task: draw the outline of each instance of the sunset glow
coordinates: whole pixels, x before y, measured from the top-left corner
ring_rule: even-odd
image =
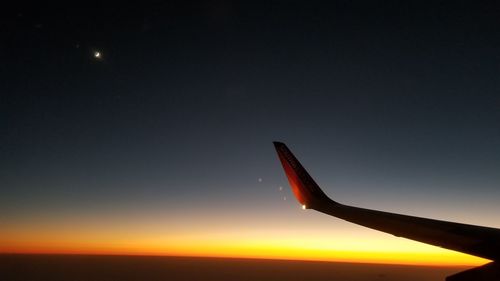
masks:
[[[380,246],[387,246],[383,250],[378,247],[373,249],[357,250],[333,249],[325,249],[322,245],[308,243],[311,241],[291,241],[279,242],[252,240],[220,242],[211,240],[205,241],[188,241],[181,239],[168,239],[168,241],[157,240],[135,241],[120,241],[106,240],[89,242],[85,241],[31,241],[20,243],[10,242],[7,247],[2,247],[3,253],[61,253],[84,254],[116,254],[139,255],[196,256],[227,257],[280,259],[333,261],[376,263],[403,264],[434,265],[479,265],[488,262],[486,260],[440,249],[432,249],[425,246],[417,247],[407,246],[411,250],[391,247],[390,241]]]
[[[197,217],[187,214],[184,221],[174,221],[171,217],[155,218],[147,220],[139,215],[135,217],[129,216],[129,223],[123,218],[103,218],[101,221],[84,217],[74,218],[81,221],[81,225],[73,225],[67,221],[54,221],[45,223],[52,228],[42,228],[36,224],[21,224],[13,225],[0,234],[0,251],[6,253],[49,253],[154,255],[232,257],[305,260],[336,261],[374,263],[436,265],[478,265],[487,262],[486,260],[395,237],[333,220],[331,229],[327,231],[321,227],[317,229],[303,229],[291,226],[293,220],[289,223],[272,223],[276,218],[258,220],[252,219],[245,214],[239,214],[240,218],[247,221],[251,226],[240,223],[232,223],[230,218],[220,219],[216,225],[210,226],[203,222],[205,218],[221,216],[219,212]],[[315,218],[310,213],[302,211],[296,214],[304,213],[304,219]],[[150,220],[156,220],[157,225]]]

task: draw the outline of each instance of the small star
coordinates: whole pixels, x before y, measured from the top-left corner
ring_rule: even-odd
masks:
[[[262,178],[258,178],[258,182],[262,182]]]

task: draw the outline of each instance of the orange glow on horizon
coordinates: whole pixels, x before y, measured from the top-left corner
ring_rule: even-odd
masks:
[[[113,249],[109,247],[83,249],[59,248],[34,247],[29,249],[25,248],[19,249],[4,248],[0,253],[9,254],[71,254],[110,255],[155,256],[169,256],[233,258],[268,259],[337,262],[362,263],[385,264],[413,265],[432,266],[478,266],[486,263],[489,261],[473,257],[454,257],[454,255],[441,256],[412,253],[399,253],[349,252],[336,252],[324,253],[324,255],[308,256],[313,251],[286,251],[280,252],[273,249],[262,249],[262,252],[235,253],[229,252],[177,251],[141,250]]]
[[[288,241],[294,243],[276,243],[276,241],[208,241],[184,241],[180,237],[172,239],[156,241],[152,239],[148,241],[102,241],[96,242],[74,241],[47,241],[43,243],[35,241],[19,243],[11,242],[0,248],[0,253],[29,253],[52,254],[82,254],[129,255],[180,256],[215,257],[236,258],[249,258],[299,260],[367,263],[421,265],[439,266],[480,265],[488,261],[482,259],[463,254],[432,247],[430,251],[425,246],[422,250],[416,249],[411,252],[398,251],[397,249],[388,249],[384,251],[379,249],[355,250],[333,249],[322,249],[313,245],[307,245],[305,240],[303,246],[298,246],[295,241]]]
[[[327,216],[317,216],[313,213],[304,211],[295,204],[279,206],[285,210],[242,208],[236,213],[227,213],[228,206],[223,205],[218,209],[208,209],[202,212],[188,208],[182,211],[170,212],[160,209],[143,209],[135,211],[111,213],[102,212],[78,214],[59,213],[55,214],[20,216],[10,222],[6,220],[0,232],[0,253],[56,253],[79,254],[144,255],[222,257],[325,261],[368,263],[450,266],[485,264],[487,260],[404,239],[334,220]]]

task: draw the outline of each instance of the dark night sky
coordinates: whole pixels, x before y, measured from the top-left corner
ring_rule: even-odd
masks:
[[[263,207],[256,215],[289,211],[280,197],[292,196],[272,146],[273,139],[286,142],[329,194],[347,203],[466,222],[499,226],[495,216],[482,216],[500,211],[496,205],[500,196],[500,78],[500,9],[494,1],[408,1],[331,1],[327,4],[286,1],[249,2],[209,1],[202,4],[184,1],[155,2],[106,6],[84,3],[70,7],[18,7],[2,11],[0,53],[0,220],[16,234],[37,215],[40,226],[63,213],[70,219],[84,215],[96,219],[103,214],[150,209],[182,213],[188,206],[200,212],[224,212],[224,206],[238,214],[255,206]],[[102,59],[93,58],[94,51],[102,52]],[[179,214],[176,220],[192,220]],[[285,204],[296,207],[290,199]]]

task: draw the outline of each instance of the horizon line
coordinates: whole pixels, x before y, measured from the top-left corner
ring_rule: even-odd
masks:
[[[18,256],[27,255],[37,255],[70,256],[89,256],[128,257],[154,257],[177,258],[227,259],[242,260],[266,260],[300,262],[323,263],[344,263],[349,264],[382,265],[408,266],[417,267],[444,267],[448,268],[465,267],[472,267],[477,265],[465,264],[458,264],[454,265],[450,264],[426,263],[409,263],[401,262],[401,263],[386,261],[388,262],[375,262],[340,259],[337,260],[333,259],[329,260],[321,259],[309,259],[287,258],[259,256],[246,256],[212,255],[189,255],[173,254],[151,253],[115,253],[93,252],[72,252],[56,251],[52,252],[44,251],[35,252],[20,251],[4,252],[0,251],[0,255],[20,255]]]

